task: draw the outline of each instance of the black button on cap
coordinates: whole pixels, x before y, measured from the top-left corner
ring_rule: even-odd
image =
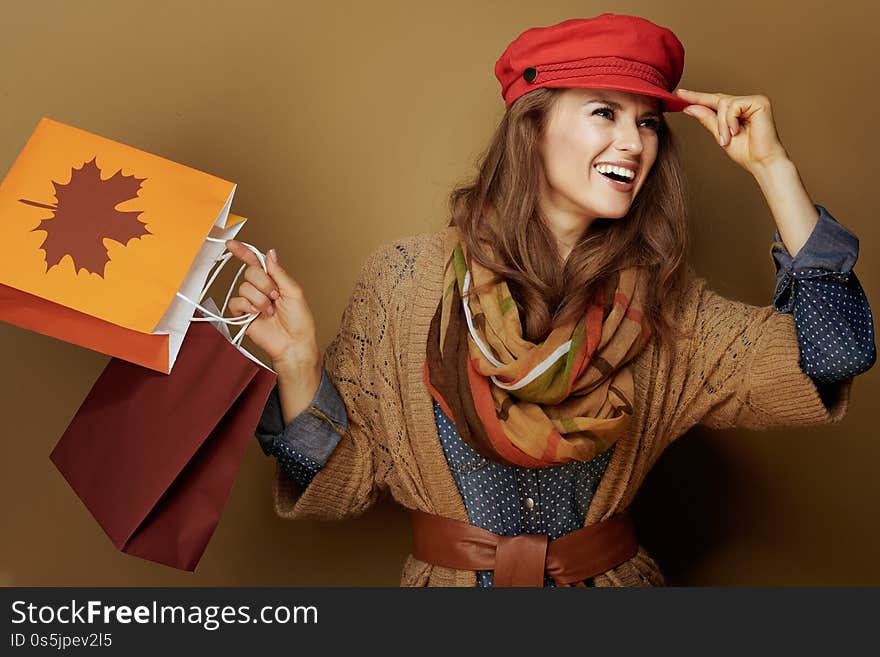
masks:
[[[523,77],[527,82],[531,83],[535,80],[537,76],[537,72],[536,68],[532,67],[527,67],[523,73]]]

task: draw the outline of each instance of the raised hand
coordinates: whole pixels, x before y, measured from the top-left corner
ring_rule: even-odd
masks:
[[[757,169],[788,158],[787,153],[780,141],[772,115],[770,100],[762,95],[735,96],[719,93],[708,93],[677,89],[676,94],[691,104],[682,112],[697,119],[715,138],[731,159],[754,175]]]

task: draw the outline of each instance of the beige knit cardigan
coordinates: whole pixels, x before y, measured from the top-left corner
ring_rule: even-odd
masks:
[[[431,397],[422,380],[428,327],[441,295],[445,257],[451,247],[449,228],[383,245],[366,260],[342,318],[340,332],[324,353],[324,365],[345,403],[350,425],[331,457],[303,493],[277,469],[274,490],[276,513],[285,518],[313,517],[336,519],[360,515],[387,493],[402,506],[467,521],[467,513],[444,456],[436,428]],[[838,385],[826,407],[811,379],[800,369],[798,344],[792,315],[777,312],[772,306],[758,307],[724,298],[707,288],[706,281],[689,271],[688,286],[676,305],[680,327],[695,330],[695,338],[677,340],[675,349],[664,349],[653,337],[633,362],[635,385],[634,414],[629,432],[621,437],[587,512],[586,525],[600,521],[630,506],[644,478],[665,448],[675,439],[697,424],[713,428],[745,427],[750,429],[831,423],[842,419],[848,406],[852,379]],[[475,572],[433,566],[408,556],[403,567],[401,586],[475,586]],[[655,562],[642,546],[634,558],[596,578],[598,586],[661,585],[665,582]]]

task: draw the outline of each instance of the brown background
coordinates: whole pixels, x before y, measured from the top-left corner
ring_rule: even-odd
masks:
[[[381,242],[444,226],[450,186],[467,176],[504,110],[492,68],[503,48],[525,28],[608,11],[639,14],[675,31],[688,50],[682,87],[736,94],[763,93],[771,97],[779,131],[815,202],[821,203],[861,238],[862,252],[856,271],[872,300],[878,288],[875,158],[879,146],[876,42],[880,14],[875,3],[747,2],[701,5],[682,0],[606,3],[563,0],[420,3],[157,2],[3,3],[5,36],[0,42],[0,172],[6,171],[43,114],[239,183],[233,210],[251,219],[241,237],[264,248],[276,247],[283,262],[305,288],[317,317],[322,348],[332,338],[361,262]],[[395,585],[409,542],[406,515],[389,502],[362,518],[339,524],[277,519],[270,508],[272,465],[253,441],[220,525],[195,575],[118,554],[49,461],[47,456],[106,363],[107,357],[4,324],[0,325],[2,442],[0,457],[1,584],[23,585]],[[879,386],[876,368],[855,381],[851,412],[839,426],[769,431],[693,431],[669,450],[644,486],[637,508],[642,535],[674,584],[880,584],[877,462],[880,450],[872,416]],[[769,305],[774,281],[769,251],[773,220],[757,186],[694,120],[678,113],[668,117],[680,141],[691,187],[694,266],[723,294],[755,304]]]

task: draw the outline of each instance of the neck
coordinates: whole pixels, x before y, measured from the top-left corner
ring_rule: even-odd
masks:
[[[546,179],[542,176],[540,181],[539,206],[542,214],[547,225],[554,237],[561,260],[565,262],[576,244],[597,217],[584,214],[583,209],[578,207],[568,199],[557,194],[554,190],[549,188]]]
[[[595,218],[586,216],[571,210],[567,210],[551,204],[542,204],[542,213],[548,227],[555,239],[560,257],[564,263],[576,244],[587,230]]]

